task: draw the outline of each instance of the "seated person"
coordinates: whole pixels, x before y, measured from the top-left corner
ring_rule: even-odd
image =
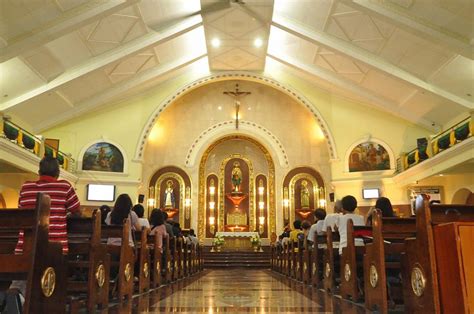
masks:
[[[311,224],[307,221],[305,219],[302,223],[302,229],[304,236],[305,239],[308,236],[310,228],[311,228]]]
[[[191,244],[198,245],[198,240],[195,234],[195,233],[194,229],[190,229],[189,232],[189,233],[186,238],[186,244]]]
[[[329,214],[328,213],[324,219],[322,227],[322,232],[326,232],[327,228],[331,226],[332,232],[336,231],[336,225],[337,221],[342,214],[342,204],[341,200],[336,200],[334,207],[334,213]]]
[[[343,211],[343,215],[340,216],[337,222],[336,226],[338,230],[340,236],[339,249],[339,254],[342,254],[342,248],[347,247],[347,223],[349,219],[352,219],[354,226],[364,226],[365,224],[364,218],[362,215],[354,214],[354,212],[357,207],[357,200],[352,195],[347,195],[341,200]],[[363,245],[363,241],[360,239],[356,239],[356,245]]]
[[[105,222],[108,225],[123,225],[125,219],[130,218],[129,242],[131,246],[135,246],[134,245],[132,230],[140,230],[140,226],[138,222],[138,217],[135,212],[132,211],[132,202],[130,196],[127,194],[122,194],[118,196],[118,197],[111,212],[107,216]],[[121,246],[121,238],[109,238],[106,244]]]
[[[302,222],[299,220],[295,220],[293,224],[294,229],[291,231],[290,232],[289,239],[290,241],[297,242],[298,240],[298,235],[303,233],[302,228]]]
[[[105,220],[108,214],[111,210],[111,208],[109,206],[104,204],[105,205],[100,206],[99,211],[100,209],[101,215],[101,224],[105,224]]]
[[[163,241],[168,235],[166,228],[164,224],[164,216],[163,216],[161,211],[157,209],[154,209],[151,214],[150,217],[150,221],[152,226],[151,230],[150,235],[153,235],[158,234],[159,236],[157,242],[157,248],[162,254],[163,250]]]
[[[315,232],[319,235],[323,234],[323,228],[324,220],[326,216],[326,212],[323,208],[319,208],[314,211],[315,222],[311,227],[306,238],[310,241],[314,243],[316,239],[315,238]]]
[[[389,199],[385,197],[381,197],[377,199],[375,206],[375,208],[371,208],[368,213],[366,225],[371,227],[372,223],[372,214],[374,210],[374,209],[378,209],[382,212],[382,217],[395,217],[394,212],[391,203]]]
[[[138,224],[141,226],[141,228],[137,230],[141,230],[142,228],[142,227],[149,228],[150,228],[150,226],[149,222],[146,218],[142,218],[144,217],[144,208],[141,204],[137,204],[133,206],[132,211],[135,212],[139,219],[138,220]]]

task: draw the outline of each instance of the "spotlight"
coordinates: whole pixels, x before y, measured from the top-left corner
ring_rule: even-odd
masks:
[[[221,41],[217,38],[213,38],[211,41],[211,45],[216,48],[219,47],[220,47]]]

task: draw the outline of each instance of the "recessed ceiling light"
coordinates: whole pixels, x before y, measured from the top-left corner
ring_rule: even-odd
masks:
[[[218,38],[213,38],[211,41],[211,45],[216,48],[220,46],[221,42]]]
[[[222,106],[218,106],[217,110],[218,108],[218,110],[222,110]]]
[[[263,44],[263,42],[261,38],[256,38],[254,41],[254,46],[258,48],[262,46]]]
[[[443,174],[439,174],[439,176],[443,176]]]
[[[248,110],[252,110],[252,109],[249,105]]]

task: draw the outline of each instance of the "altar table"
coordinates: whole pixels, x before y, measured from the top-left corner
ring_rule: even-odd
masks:
[[[259,236],[258,232],[218,232],[214,235],[224,237],[225,243],[224,241],[223,249],[227,250],[238,251],[242,250],[243,251],[248,251],[252,250],[252,245],[249,239],[253,236]]]

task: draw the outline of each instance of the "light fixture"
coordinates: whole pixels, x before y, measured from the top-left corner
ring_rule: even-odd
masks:
[[[256,38],[254,41],[254,46],[258,48],[260,48],[263,44],[263,40],[260,38]]]
[[[285,207],[289,207],[289,199],[283,199],[283,206]]]
[[[222,106],[218,106],[217,108],[218,110],[222,110]]]
[[[187,198],[185,200],[185,207],[190,207],[191,203],[191,199]]]
[[[264,229],[265,217],[263,216],[261,216],[257,219],[259,219],[259,234],[263,234],[264,233]]]
[[[259,209],[262,210],[264,209],[264,203],[265,202],[261,201],[257,204],[259,204]]]
[[[148,206],[149,207],[153,207],[155,204],[155,199],[151,198],[149,198],[147,202]]]
[[[264,216],[260,216],[259,219],[259,223],[260,225],[264,225],[265,221],[265,217]]]
[[[258,189],[258,191],[259,195],[263,195],[264,193],[264,187],[263,186],[259,186]]]
[[[215,186],[210,186],[209,189],[209,193],[210,195],[214,195],[215,193]]]
[[[220,47],[221,43],[220,39],[216,38],[213,38],[211,41],[211,45],[215,48],[216,48]]]
[[[211,234],[214,234],[215,230],[215,217],[211,216],[209,218],[209,223],[210,227],[209,229]]]
[[[319,206],[323,208],[327,207],[326,206],[326,200],[324,199],[320,199],[319,202]]]
[[[215,208],[215,203],[216,202],[213,201],[209,202],[209,208],[212,210],[216,209]]]

